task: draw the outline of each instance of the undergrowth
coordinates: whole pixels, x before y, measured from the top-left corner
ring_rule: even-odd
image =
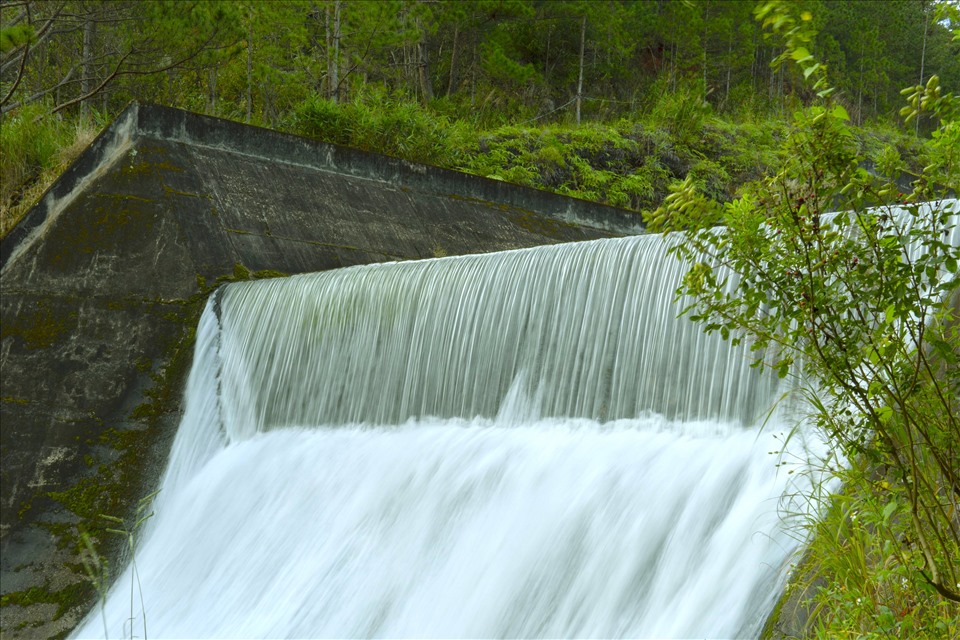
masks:
[[[792,461],[780,464],[805,470],[813,479],[814,490],[810,496],[792,496],[809,502],[806,510],[789,509],[781,513],[785,522],[804,544],[780,604],[791,603],[791,610],[807,611],[805,615],[780,615],[778,635],[769,627],[761,638],[787,638],[881,640],[895,638],[934,640],[960,638],[960,606],[941,597],[927,581],[917,579],[918,565],[922,564],[921,552],[911,542],[912,524],[906,485],[887,467],[862,454],[844,461],[829,453],[825,459]],[[960,551],[954,542],[949,553],[954,558]]]
[[[0,237],[5,236],[47,189],[94,139],[101,127],[93,122],[76,121],[55,116],[44,116],[48,105],[34,104],[18,110],[14,115],[4,118],[0,130]]]
[[[534,118],[510,125],[508,113],[471,110],[469,105],[438,98],[426,106],[407,96],[370,85],[357,92],[353,100],[340,104],[316,95],[301,102],[281,120],[282,130],[327,142],[514,183],[645,213],[659,207],[674,181],[688,178],[706,195],[722,203],[738,197],[746,186],[775,171],[782,161],[780,148],[788,127],[777,113],[765,117],[749,110],[722,117],[712,112],[696,82],[688,82],[671,91],[666,86],[633,114],[608,122],[588,122],[583,124]],[[21,109],[3,119],[0,137],[0,237],[6,234],[98,133],[107,119],[102,113],[86,124],[65,116],[44,116],[44,104]],[[865,156],[878,158],[889,148],[895,149],[909,170],[919,170],[923,143],[891,126],[878,122],[856,132]]]

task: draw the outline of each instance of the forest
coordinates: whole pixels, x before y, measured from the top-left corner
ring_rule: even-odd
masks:
[[[960,633],[960,528],[958,524],[960,415],[960,320],[957,316],[960,248],[949,243],[950,210],[918,204],[955,193],[960,181],[960,8],[947,0],[569,0],[381,0],[197,0],[3,0],[0,37],[0,237],[8,232],[72,160],[132,100],[152,102],[631,209],[654,231],[688,231],[689,244],[677,252],[691,267],[682,291],[697,301],[687,311],[709,331],[774,349],[775,358],[757,363],[785,374],[797,365],[818,382],[817,419],[838,455],[823,462],[844,484],[843,495],[825,495],[817,518],[799,518],[798,534],[813,540],[792,587],[803,592],[816,638],[955,637]],[[840,204],[861,234],[828,232],[821,215]],[[899,230],[875,205],[896,203],[921,222],[908,231]],[[732,295],[699,255],[709,255],[744,278]],[[914,262],[902,259],[906,239],[924,248]],[[713,233],[717,223],[728,227],[728,237]]]
[[[5,0],[1,6],[0,102],[3,150],[0,231],[5,234],[68,161],[131,100],[158,103],[484,175],[641,211],[656,209],[672,181],[692,174],[711,194],[730,199],[740,184],[759,177],[776,163],[776,150],[792,111],[815,98],[797,68],[776,64],[786,50],[754,17],[756,3],[749,0],[478,0],[466,3],[425,0],[120,1],[108,0]],[[818,35],[809,48],[827,68],[854,125],[864,127],[867,152],[894,142],[909,159],[918,156],[918,140],[933,127],[921,119],[909,130],[896,121],[901,89],[936,75],[947,88],[960,81],[960,58],[945,21],[934,18],[937,3],[918,0],[810,0],[801,3]]]

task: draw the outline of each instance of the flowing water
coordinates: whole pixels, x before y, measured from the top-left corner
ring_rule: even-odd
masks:
[[[227,286],[212,297],[201,320],[182,420],[159,496],[136,553],[139,585],[132,599],[130,570],[119,580],[104,609],[91,612],[78,636],[144,636],[139,587],[149,637],[313,638],[318,637],[666,637],[740,637],[756,635],[779,589],[796,542],[783,528],[778,511],[792,477],[776,466],[784,435],[798,423],[780,403],[781,383],[748,367],[748,355],[676,315],[684,302],[672,302],[682,269],[667,253],[663,238],[647,236],[408,263],[376,265]]]

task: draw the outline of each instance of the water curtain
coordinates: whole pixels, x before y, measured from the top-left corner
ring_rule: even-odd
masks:
[[[686,301],[673,301],[684,268],[667,253],[673,239],[645,236],[407,263],[372,265],[273,280],[230,284],[212,296],[200,322],[183,415],[152,520],[137,549],[137,575],[123,574],[103,609],[91,612],[78,636],[116,636],[140,635],[143,610],[151,637],[739,637],[756,635],[773,603],[798,542],[781,521],[779,510],[808,475],[781,472],[778,461],[802,462],[809,443],[791,432],[804,425],[783,399],[789,386],[749,366],[750,355],[676,316]],[[134,581],[143,592],[143,604],[129,597]]]

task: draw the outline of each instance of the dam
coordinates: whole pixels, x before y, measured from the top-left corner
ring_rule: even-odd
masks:
[[[210,297],[201,320],[183,416],[155,505],[155,516],[145,524],[136,554],[137,575],[122,575],[102,611],[95,607],[76,637],[127,636],[144,631],[155,637],[750,637],[758,634],[781,587],[797,540],[785,529],[779,512],[803,475],[778,469],[779,448],[800,420],[783,398],[790,386],[750,367],[747,349],[733,347],[678,315],[683,301],[671,302],[683,270],[658,235],[556,245],[489,254],[353,267],[329,272],[226,285]],[[795,437],[790,455],[803,456],[803,438]]]

